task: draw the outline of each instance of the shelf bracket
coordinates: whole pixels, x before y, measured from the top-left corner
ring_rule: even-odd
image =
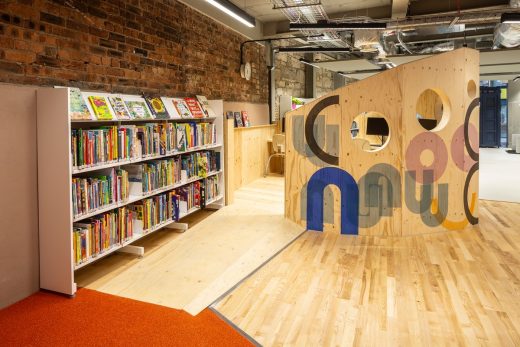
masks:
[[[170,229],[177,230],[180,232],[184,232],[188,229],[188,225],[187,223],[173,222],[164,227],[167,229]]]
[[[122,253],[134,254],[141,258],[144,256],[144,247],[131,245],[127,245],[116,251]]]

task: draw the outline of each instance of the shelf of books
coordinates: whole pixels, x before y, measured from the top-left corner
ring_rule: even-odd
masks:
[[[74,272],[114,252],[129,249],[132,243],[164,227],[186,229],[187,225],[180,220],[202,208],[223,206],[224,200],[224,164],[222,100],[208,101],[205,97],[189,98],[171,98],[151,96],[118,95],[83,91],[73,88],[50,88],[38,90],[38,140],[40,263],[40,288],[72,295],[76,292]]]

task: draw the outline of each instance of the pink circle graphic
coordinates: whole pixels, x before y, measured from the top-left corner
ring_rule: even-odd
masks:
[[[407,148],[405,158],[407,170],[416,172],[416,181],[420,183],[433,183],[424,181],[424,171],[429,170],[433,171],[433,182],[437,181],[443,174],[446,169],[448,160],[448,152],[445,144],[441,137],[435,133],[431,132],[423,132],[412,139]],[[429,150],[433,152],[434,158],[433,162],[427,166],[423,165],[420,159],[422,152],[426,150]]]
[[[453,136],[451,143],[451,153],[452,159],[457,167],[464,172],[468,172],[475,162],[470,156],[466,154],[464,132],[464,125],[459,126]],[[469,135],[469,140],[470,146],[475,143],[478,144],[479,137],[478,132],[475,126],[470,123],[468,127]],[[478,148],[474,149],[472,145],[473,150],[478,154]]]

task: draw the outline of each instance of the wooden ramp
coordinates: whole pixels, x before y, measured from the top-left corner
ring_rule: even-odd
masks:
[[[459,231],[402,237],[344,236],[336,232],[307,232],[261,269],[213,307],[263,346],[360,346],[520,346],[520,235],[518,231],[520,204],[497,202],[481,201],[480,225]]]
[[[302,233],[303,229],[299,226],[284,219],[283,194],[284,194],[283,177],[269,177],[257,181],[235,192],[235,203],[216,212],[205,212],[206,216],[183,234],[177,234],[171,231],[165,230],[144,239],[141,243],[145,248],[145,257],[141,259],[122,254],[116,254],[77,273],[78,285],[107,293],[184,310],[194,315],[200,312],[263,264]]]

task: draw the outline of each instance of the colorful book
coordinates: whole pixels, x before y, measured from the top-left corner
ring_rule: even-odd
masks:
[[[243,127],[244,125],[242,119],[241,113],[239,112],[234,112],[235,123],[235,127]]]
[[[77,88],[69,88],[69,115],[71,120],[91,120],[92,116],[82,95],[80,90]]]
[[[249,120],[247,111],[241,111],[241,114],[244,128],[245,127],[250,127],[250,122]]]
[[[157,97],[145,96],[145,99],[152,112],[155,116],[156,119],[170,119],[170,116],[167,111],[160,97]]]
[[[187,147],[187,142],[186,129],[185,124],[177,124],[176,127],[176,150],[179,151],[186,151]]]
[[[197,95],[196,97],[199,102],[202,109],[206,116],[207,117],[216,117],[216,115],[210,106],[208,101],[206,97],[201,95]]]
[[[101,96],[96,96],[92,95],[88,97],[88,99],[91,105],[95,115],[98,120],[112,120],[113,118],[107,101],[105,97]]]
[[[131,117],[134,119],[154,119],[148,110],[148,109],[146,105],[146,102],[142,101],[136,101],[126,100],[125,104],[129,112]]]
[[[111,105],[117,119],[122,120],[127,120],[132,119],[128,111],[122,98],[121,97],[113,96],[109,96],[108,99]]]
[[[190,97],[184,98],[184,99],[194,119],[195,118],[203,118],[206,116],[205,115],[199,103],[196,98]]]
[[[178,98],[174,98],[172,101],[178,113],[180,114],[181,118],[191,118],[193,117],[188,106],[184,100],[185,99]]]

